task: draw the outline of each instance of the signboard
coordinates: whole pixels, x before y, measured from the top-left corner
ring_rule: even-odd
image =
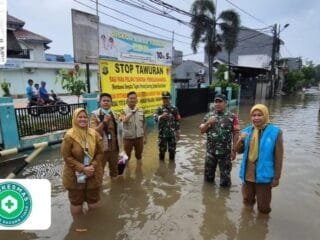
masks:
[[[261,54],[262,55],[256,54],[258,55],[239,55],[238,58],[238,66],[244,67],[261,68],[268,68],[269,65],[270,67],[271,58],[270,56]]]
[[[162,100],[161,95],[162,91],[171,91],[171,70],[170,66],[158,65],[139,63],[112,61],[101,60],[99,65],[101,80],[101,86],[102,92],[106,92],[111,94],[113,99],[113,110],[119,113],[126,106],[127,93],[134,90],[137,94],[139,99],[139,106],[144,109],[146,116],[150,116],[155,112],[156,108],[162,104]]]
[[[5,0],[0,0],[0,65],[4,64],[6,63],[7,55],[7,14],[7,1]]]
[[[97,64],[98,60],[98,26],[99,18],[95,15],[87,13],[72,9],[72,26],[73,38],[74,58],[75,62],[80,63],[90,63]]]
[[[103,24],[99,24],[99,39],[100,43],[99,52],[100,58],[123,61],[148,63],[162,65],[171,65],[172,61],[172,42],[165,40],[151,37],[131,32],[111,26]]]

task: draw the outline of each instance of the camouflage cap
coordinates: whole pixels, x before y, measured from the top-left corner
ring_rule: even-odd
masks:
[[[227,99],[225,95],[223,94],[216,94],[214,98],[214,100],[219,100],[226,101]]]
[[[171,96],[170,92],[166,91],[163,91],[162,94],[162,98],[170,98]]]

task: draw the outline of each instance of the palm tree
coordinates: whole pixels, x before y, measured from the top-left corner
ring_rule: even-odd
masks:
[[[197,52],[200,42],[204,42],[205,46],[204,47],[208,58],[209,66],[209,82],[211,85],[212,79],[212,65],[214,56],[220,51],[222,50],[222,43],[226,44],[228,41],[228,50],[231,53],[235,46],[239,29],[240,22],[238,14],[232,10],[223,11],[216,19],[215,10],[215,6],[212,0],[195,0],[191,7],[191,11],[192,15],[190,23],[193,29],[192,34],[192,40],[191,47],[195,54]],[[218,24],[221,30],[221,34],[217,34],[216,31],[217,20],[221,20],[222,22]]]
[[[223,11],[220,15],[220,20],[221,18],[224,22],[220,24],[220,28],[222,29],[222,37],[224,45],[224,47],[228,54],[228,76],[230,76],[230,57],[231,53],[236,46],[237,42],[238,35],[240,28],[240,19],[238,14],[231,10]]]

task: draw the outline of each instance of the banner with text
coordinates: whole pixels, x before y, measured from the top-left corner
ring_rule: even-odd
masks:
[[[107,92],[111,94],[113,99],[113,110],[119,113],[124,107],[126,105],[127,93],[134,90],[137,94],[139,99],[139,106],[144,109],[146,116],[149,116],[153,114],[156,108],[162,104],[161,95],[162,91],[171,91],[171,69],[169,66],[135,63],[125,62],[108,61],[100,60],[100,66],[101,86],[102,92]]]
[[[104,24],[100,24],[99,27],[99,54],[100,58],[104,58],[113,60],[134,62],[138,62],[154,64],[165,65],[171,65],[172,61],[172,42],[167,40],[157,38],[131,32],[111,26]]]

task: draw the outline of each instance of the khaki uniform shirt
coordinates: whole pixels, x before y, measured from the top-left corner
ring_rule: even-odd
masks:
[[[132,114],[126,123],[125,121],[123,124],[123,138],[128,139],[132,139],[139,138],[144,136],[144,114],[143,110],[139,108],[135,113],[131,114],[131,110],[127,105],[123,111],[124,116],[125,115]]]

